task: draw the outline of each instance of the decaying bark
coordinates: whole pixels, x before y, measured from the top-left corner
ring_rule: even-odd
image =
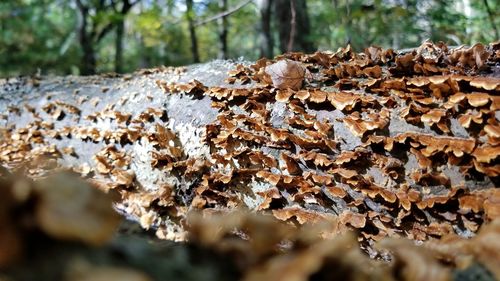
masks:
[[[2,81],[0,99],[2,135],[1,163],[11,169],[22,169],[34,176],[58,166],[74,169],[103,189],[116,189],[122,194],[122,200],[117,206],[122,212],[140,221],[143,227],[157,229],[159,237],[176,240],[185,239],[183,221],[188,211],[195,209],[217,211],[239,208],[271,213],[278,219],[298,224],[311,223],[329,219],[338,219],[338,232],[350,227],[360,229],[360,238],[366,246],[386,236],[407,236],[418,241],[454,233],[471,237],[482,223],[498,217],[498,139],[498,97],[500,81],[497,76],[498,44],[450,50],[445,46],[426,43],[411,53],[399,54],[373,47],[360,54],[354,54],[350,49],[306,55],[292,54],[285,57],[302,63],[312,74],[302,91],[274,87],[264,69],[273,62],[261,60],[252,65],[220,61],[188,67],[145,70],[130,75],[111,77],[104,76],[41,78],[15,78]]]

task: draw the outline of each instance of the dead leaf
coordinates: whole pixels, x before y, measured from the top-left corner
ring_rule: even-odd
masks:
[[[265,68],[265,72],[270,75],[273,83],[273,86],[279,89],[288,89],[299,90],[302,86],[305,75],[306,70],[304,66],[300,63],[292,60],[284,59],[270,65]]]

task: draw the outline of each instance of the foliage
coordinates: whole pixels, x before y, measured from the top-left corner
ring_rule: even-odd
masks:
[[[70,73],[73,66],[77,65],[79,53],[78,45],[74,42],[73,28],[75,24],[75,18],[71,9],[64,1],[48,1],[8,0],[0,2],[0,74],[5,76],[23,73],[33,73],[39,68],[52,73]]]
[[[416,46],[425,40],[442,41],[454,45],[496,41],[500,27],[500,5],[499,1],[469,0],[458,1],[444,0],[370,0],[307,0],[308,11],[312,29],[310,36],[320,49],[336,49],[350,42],[354,50],[359,51],[372,44],[384,47],[407,48]],[[44,74],[78,74],[81,63],[82,52],[78,39],[79,15],[75,0],[2,0],[0,4],[0,76],[9,76],[21,74],[34,74],[39,70]],[[124,71],[132,71],[140,67],[163,65],[184,65],[192,62],[188,29],[184,15],[186,7],[183,0],[140,0],[125,17],[126,31],[123,44],[124,54]],[[229,15],[229,57],[235,58],[242,57],[253,60],[259,57],[260,17],[257,0]],[[218,48],[217,20],[196,27],[201,61],[217,58]],[[114,70],[115,32],[110,32],[96,45],[97,69],[100,73]],[[221,13],[216,0],[194,0],[194,20],[199,21]],[[120,19],[118,11],[96,9],[91,18],[101,28]],[[234,7],[243,0],[228,0],[228,7]],[[86,1],[96,6],[97,1]],[[278,53],[277,43],[273,52]],[[278,34],[272,34],[277,42]],[[275,32],[277,27],[272,23]],[[102,0],[103,4],[110,0]]]

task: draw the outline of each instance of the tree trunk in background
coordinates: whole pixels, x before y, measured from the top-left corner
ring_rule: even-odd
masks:
[[[218,56],[219,59],[227,59],[228,57],[228,47],[227,43],[228,25],[228,20],[226,16],[224,16],[219,19],[218,20],[218,26],[219,32],[218,30],[219,42],[220,46]],[[227,9],[227,0],[218,0],[218,2],[219,8],[221,12],[225,12]]]
[[[88,7],[82,5],[81,1],[78,0],[76,1],[79,12],[79,17],[78,34],[79,42],[81,46],[83,54],[81,64],[81,75],[90,75],[95,74],[96,70],[96,62],[95,51],[93,45],[92,39],[87,32],[89,11]]]
[[[141,50],[140,54],[139,67],[142,68],[147,68],[151,67],[151,55],[150,51],[146,46],[145,44],[143,35],[141,33],[137,33],[139,34],[136,34],[136,39],[138,40],[139,46],[139,50]],[[139,8],[141,15],[145,11],[143,2],[139,3]],[[166,9],[169,9],[168,5]]]
[[[271,31],[271,20],[272,4],[273,0],[262,0],[258,2],[261,18],[260,42],[260,56],[262,57],[273,58],[273,48],[274,44]]]
[[[281,52],[297,51],[312,52],[316,49],[310,37],[310,26],[308,13],[307,9],[306,0],[275,0],[275,9],[280,43],[279,43]]]
[[[152,52],[151,48],[146,47],[146,46],[142,37],[139,38],[139,43],[141,51],[139,67],[142,68],[147,68],[151,67],[152,63],[152,59],[150,53]]]
[[[79,36],[82,49],[83,53],[82,59],[81,74],[84,75],[92,75],[96,73],[96,57],[94,48],[92,43],[89,39],[84,32],[80,32]]]
[[[126,16],[133,6],[134,5],[141,1],[138,0],[133,3],[130,2],[130,0],[122,0],[122,7],[120,11],[115,8],[115,12],[119,13],[119,18],[116,24],[115,59],[115,72],[119,73],[123,72],[123,40],[125,32],[125,20]]]
[[[350,13],[351,8],[349,0],[347,0],[345,4],[346,4],[345,10],[346,14],[344,25],[346,36],[345,40],[346,40],[345,44],[346,46],[350,44],[351,44],[351,34],[352,26],[351,11]]]
[[[200,59],[198,49],[198,45],[194,23],[193,14],[194,14],[193,7],[193,0],[186,0],[186,6],[187,8],[186,13],[186,17],[188,22],[188,26],[190,35],[191,46],[191,50],[193,58],[193,62],[196,63],[200,62]]]
[[[78,28],[79,40],[83,53],[81,71],[83,75],[90,75],[96,73],[96,61],[95,46],[111,31],[116,27],[115,54],[115,72],[122,72],[123,60],[123,44],[125,17],[132,7],[140,1],[130,2],[130,0],[123,0],[119,2],[122,3],[121,9],[118,9],[117,3],[113,1],[110,5],[105,5],[105,1],[100,1],[95,7],[83,4],[82,0],[76,0],[76,5],[79,11],[79,23]],[[113,16],[118,16],[119,20],[110,20],[103,28],[100,23],[93,15],[100,12],[105,13],[113,12]],[[93,12],[91,13],[91,8]]]
[[[487,11],[489,17],[490,23],[495,34],[495,38],[498,39],[500,38],[500,34],[495,23],[495,18],[494,14],[489,5],[487,0],[483,0],[483,3]]]
[[[115,72],[119,73],[123,72],[123,39],[124,35],[125,27],[124,19],[120,19],[116,26],[115,51]]]

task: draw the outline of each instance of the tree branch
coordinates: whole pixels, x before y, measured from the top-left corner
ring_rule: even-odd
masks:
[[[100,42],[104,37],[106,35],[114,28],[114,23],[112,22],[110,22],[98,33],[96,37],[95,42],[96,43]]]
[[[245,6],[251,2],[253,1],[251,0],[247,0],[242,2],[236,6],[232,8],[220,13],[216,15],[201,21],[196,22],[194,25],[196,28],[196,26],[200,26],[214,21],[221,18],[226,17],[237,11]]]

